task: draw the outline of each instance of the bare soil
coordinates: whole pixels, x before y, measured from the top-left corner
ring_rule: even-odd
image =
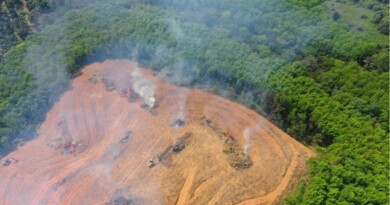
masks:
[[[314,153],[252,110],[223,98],[203,91],[175,86],[162,81],[155,76],[151,71],[140,68],[140,72],[156,85],[156,106],[154,114],[139,106],[144,102],[140,99],[130,102],[116,91],[108,92],[101,84],[88,82],[88,78],[94,73],[102,73],[113,82],[118,90],[131,84],[131,73],[137,65],[133,62],[124,60],[108,60],[87,66],[73,82],[71,87],[54,106],[39,129],[37,137],[3,159],[12,158],[19,160],[8,165],[0,167],[0,203],[5,205],[46,204],[108,204],[123,201],[135,204],[275,204],[279,200],[307,169],[307,161]],[[229,159],[224,150],[225,142],[218,133],[201,122],[204,117],[211,120],[221,132],[230,132],[235,138],[238,147],[242,147],[246,142],[249,146],[247,154],[253,164],[247,169],[236,169],[229,164]],[[63,117],[66,121],[72,142],[84,148],[81,153],[65,154],[61,149],[56,149],[47,144],[62,135],[57,123]],[[185,148],[178,152],[172,152],[164,163],[158,163],[152,168],[147,167],[147,162],[163,152],[168,147],[173,147],[177,141],[188,132],[192,133],[191,138],[185,142]],[[184,104],[184,126],[172,126],[179,115],[179,110]],[[249,138],[244,139],[243,134],[244,129],[249,129]]]

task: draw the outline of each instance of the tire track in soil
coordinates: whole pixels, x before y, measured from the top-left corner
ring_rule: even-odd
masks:
[[[178,200],[176,204],[178,205],[185,204],[190,204],[187,202],[189,202],[191,198],[191,194],[190,192],[193,185],[196,172],[196,169],[191,166],[189,169],[185,182],[180,192]]]

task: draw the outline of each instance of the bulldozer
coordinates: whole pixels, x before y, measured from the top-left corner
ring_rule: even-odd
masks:
[[[147,166],[150,168],[154,168],[152,167],[156,166],[156,164],[153,159],[151,159],[147,162]]]

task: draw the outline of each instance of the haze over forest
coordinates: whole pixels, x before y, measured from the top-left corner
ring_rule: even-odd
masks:
[[[250,0],[244,1],[220,0],[1,0],[0,8],[0,153],[4,160],[12,152],[37,137],[37,129],[45,120],[48,113],[65,92],[72,89],[70,85],[86,65],[111,59],[127,59],[155,72],[157,77],[175,85],[207,91],[245,106],[268,119],[295,139],[317,153],[315,157],[308,160],[308,169],[282,198],[280,203],[291,204],[388,204],[389,198],[389,12],[388,0]],[[155,85],[146,92],[149,106],[154,107]]]

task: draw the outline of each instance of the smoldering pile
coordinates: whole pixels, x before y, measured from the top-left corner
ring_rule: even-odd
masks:
[[[235,137],[233,136],[228,132],[223,131],[219,126],[219,125],[214,122],[206,117],[202,117],[199,122],[204,126],[206,126],[212,129],[219,137],[223,142],[223,151],[227,156],[227,160],[230,166],[235,169],[240,170],[250,168],[253,164],[252,160],[251,159],[248,154],[244,152]]]
[[[211,120],[205,117],[205,116],[200,119],[200,121],[201,125],[209,127],[218,135],[220,139],[224,139],[226,135],[226,132],[225,132],[216,124]]]
[[[161,163],[166,166],[171,166],[171,164],[170,159],[173,153],[178,153],[182,151],[189,145],[190,141],[193,136],[193,132],[186,132],[185,134],[180,137],[176,138],[175,144],[167,146],[162,152],[161,152],[155,157],[154,157],[147,162],[148,167],[152,168]]]
[[[183,119],[179,118],[175,120],[171,125],[171,127],[172,127],[176,128],[181,127],[185,125],[185,121]]]
[[[183,150],[186,146],[187,145],[188,145],[190,139],[193,135],[193,133],[191,132],[186,132],[184,135],[176,139],[175,145],[173,146],[172,151],[175,152],[179,152]]]
[[[134,201],[132,199],[126,198],[122,196],[115,198],[110,201],[111,202],[106,203],[106,205],[132,205],[135,203],[133,203]]]
[[[104,88],[108,91],[112,91],[115,90],[116,86],[115,86],[114,82],[109,79],[105,77],[100,73],[93,73],[89,76],[88,81],[94,84],[101,83]]]
[[[242,152],[241,148],[238,143],[232,140],[230,140],[225,142],[223,147],[223,151],[228,157],[228,161],[231,167],[232,167],[239,170],[244,169],[250,168],[253,164],[253,163],[248,155],[243,152]]]
[[[87,147],[82,143],[80,141],[78,142],[74,139],[69,130],[65,117],[60,117],[56,124],[59,132],[60,132],[60,134],[56,136],[50,136],[46,137],[46,145],[54,149],[59,150],[64,154],[67,155],[71,155],[75,156],[85,151]]]

